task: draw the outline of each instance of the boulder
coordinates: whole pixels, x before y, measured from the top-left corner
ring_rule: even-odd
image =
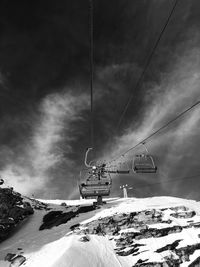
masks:
[[[82,236],[79,240],[79,241],[84,242],[89,242],[90,241],[90,237],[87,235]]]
[[[22,255],[18,255],[12,259],[11,262],[10,267],[18,267],[22,265],[26,260],[26,258]]]

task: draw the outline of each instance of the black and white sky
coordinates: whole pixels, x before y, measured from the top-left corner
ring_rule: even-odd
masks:
[[[77,184],[80,170],[83,166],[85,149],[90,146],[90,72],[89,49],[89,0],[29,1],[16,1],[0,0],[0,172],[6,183],[22,193],[42,198],[78,198]],[[109,160],[131,147],[200,99],[200,2],[196,0],[179,0],[173,14],[156,50],[139,88],[135,91],[135,86],[142,72],[147,59],[153,48],[174,4],[174,0],[94,0],[94,154],[96,159]],[[133,187],[129,195],[139,197],[158,195],[169,195],[200,200],[200,170],[199,162],[200,156],[200,106],[196,108],[149,141],[147,145],[149,152],[154,155],[158,170],[156,174],[145,175],[133,174],[113,177],[113,187],[111,196],[120,196],[120,185],[126,183]],[[134,155],[143,151],[142,147],[120,159],[116,164],[131,166]],[[120,116],[131,94],[133,97],[119,130],[115,130]]]

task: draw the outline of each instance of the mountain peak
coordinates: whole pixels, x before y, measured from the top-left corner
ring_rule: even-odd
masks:
[[[5,266],[8,262],[4,260],[5,256],[9,253],[19,254],[18,248],[23,248],[20,252],[26,259],[25,267],[34,267],[38,266],[53,267],[73,267],[97,266],[114,267],[118,266],[129,267],[142,267],[191,266],[189,267],[199,266],[200,258],[200,207],[198,202],[193,200],[189,200],[166,196],[164,197],[141,198],[107,199],[106,204],[99,208],[93,205],[93,200],[68,201],[60,200],[52,201],[42,200],[43,209],[36,208],[33,216],[29,217],[24,225],[19,227],[13,235],[0,244],[0,266]],[[39,200],[32,200],[32,204]],[[48,227],[43,227],[46,222]]]

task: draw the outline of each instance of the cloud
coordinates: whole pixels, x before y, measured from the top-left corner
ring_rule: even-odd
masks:
[[[86,94],[81,94],[77,97],[72,91],[64,91],[61,93],[54,93],[46,96],[41,102],[39,106],[39,115],[35,122],[33,120],[33,131],[25,150],[23,155],[9,163],[1,172],[7,183],[18,191],[25,194],[34,193],[38,191],[42,194],[47,194],[46,189],[49,195],[57,190],[51,184],[53,179],[56,179],[54,169],[61,167],[62,163],[64,162],[67,174],[70,175],[71,168],[74,164],[72,160],[67,156],[72,152],[71,142],[76,139],[76,134],[73,135],[74,127],[72,123],[75,122],[79,122],[84,119],[81,115],[82,111],[88,108],[88,98]]]
[[[180,113],[195,103],[200,99],[200,92],[199,88],[200,80],[200,76],[199,72],[200,66],[200,52],[198,45],[200,42],[200,35],[194,30],[187,44],[177,46],[174,52],[174,61],[170,69],[160,73],[160,81],[156,83],[152,81],[152,84],[148,82],[149,89],[146,89],[144,111],[144,115],[139,117],[140,123],[136,128],[134,121],[130,121],[129,127],[125,130],[123,135],[116,138],[114,142],[109,145],[109,151],[105,148],[102,154],[108,161],[123,153],[136,144],[161,127]],[[154,175],[134,175],[130,183],[136,182],[146,184],[157,181],[160,181],[159,190],[156,189],[157,194],[165,192],[169,194],[180,195],[187,190],[184,186],[180,187],[181,181],[174,184],[173,188],[170,183],[165,183],[166,180],[189,175],[198,172],[198,160],[200,153],[197,148],[200,144],[199,129],[200,126],[199,105],[195,109],[190,112],[147,142],[147,148],[155,157],[158,167],[158,174]],[[130,167],[131,161],[135,154],[143,152],[145,150],[141,147],[129,152],[126,159]],[[113,163],[118,164],[123,161],[123,157]]]
[[[0,167],[10,185],[14,185],[20,191],[26,193],[36,192],[40,197],[48,196],[71,197],[78,196],[76,180],[83,161],[85,147],[90,145],[89,122],[89,104],[87,100],[89,76],[88,7],[83,1],[69,3],[65,1],[56,8],[53,2],[48,4],[48,11],[44,2],[37,6],[8,6],[5,2],[2,6],[3,43],[0,55],[1,59],[0,74],[1,99],[0,150]],[[200,43],[199,30],[199,2],[184,1],[178,4],[161,40],[141,86],[134,90],[137,80],[173,5],[169,0],[159,1],[129,1],[125,3],[118,1],[109,2],[101,1],[94,5],[95,14],[94,29],[94,124],[95,146],[94,153],[97,159],[105,159],[110,160],[147,136],[199,99],[199,47]],[[143,183],[147,185],[160,180],[160,185],[152,187],[155,193],[168,193],[171,185],[164,182],[169,178],[185,175],[196,170],[198,152],[196,148],[199,144],[198,133],[199,121],[197,108],[147,143],[150,152],[154,155],[159,169],[158,174],[149,176],[116,177],[113,187],[113,194],[117,194],[118,181]],[[119,117],[132,92],[133,99],[118,133],[116,129]],[[126,160],[130,167],[134,153],[140,153],[144,149],[141,147],[127,155]],[[174,192],[178,193],[179,181],[173,188]],[[15,16],[17,7],[22,16]],[[182,186],[180,194],[188,190]],[[145,194],[152,193],[149,186]],[[58,15],[58,8],[63,11]]]

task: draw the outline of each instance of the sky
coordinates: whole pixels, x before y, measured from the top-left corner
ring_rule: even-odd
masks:
[[[54,198],[73,199],[79,197],[78,191],[79,175],[83,165],[86,148],[91,146],[90,133],[90,85],[89,0],[23,1],[11,2],[3,0],[0,3],[0,152],[0,173],[6,184],[13,187],[18,191],[29,196],[33,195],[39,198]],[[94,0],[94,150],[90,159],[109,161],[136,144],[200,99],[200,4],[198,0],[179,0],[173,14],[154,54],[140,86],[135,88],[139,77],[175,2],[171,0]],[[199,128],[200,124],[200,106],[197,107],[156,136],[148,141],[147,148],[154,158],[159,171],[155,174],[138,175],[132,172],[125,176],[114,176],[111,196],[121,196],[120,185],[127,184],[134,188],[127,193],[131,196],[142,197],[162,195],[168,195],[199,200],[200,171],[199,162],[200,152],[198,148],[200,144]],[[117,167],[132,169],[133,157],[144,150],[142,146],[122,157],[115,163]],[[121,124],[117,127],[121,115],[131,96],[132,98]]]

